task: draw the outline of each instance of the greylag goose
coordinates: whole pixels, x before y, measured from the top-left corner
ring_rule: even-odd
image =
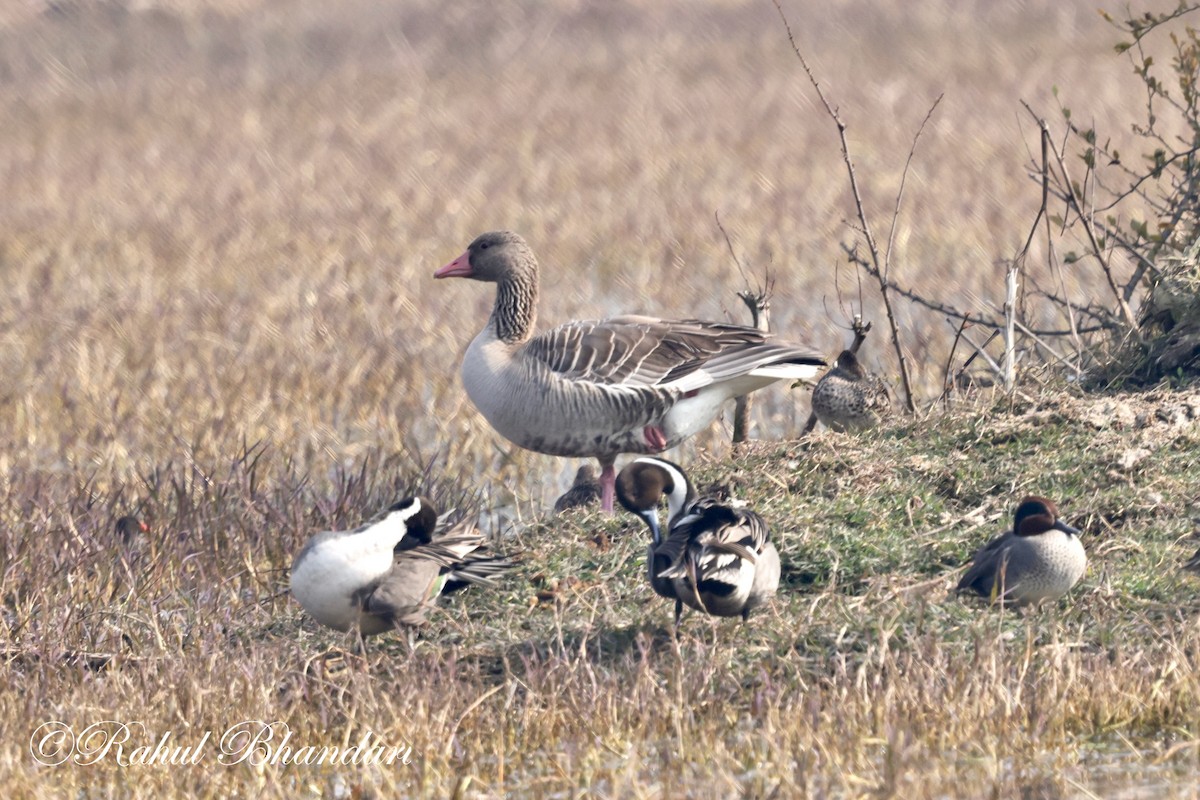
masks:
[[[555,515],[560,514],[570,509],[585,507],[598,501],[601,497],[601,487],[594,469],[589,463],[578,468],[572,486],[556,500],[553,509]]]
[[[716,322],[623,316],[601,321],[575,321],[535,335],[538,288],[538,262],[521,236],[504,231],[485,233],[474,240],[463,254],[435,272],[434,278],[463,277],[497,284],[496,301],[487,324],[466,349],[462,369],[463,383],[469,397],[495,430],[520,447],[549,455],[598,458],[601,466],[602,508],[611,514],[615,495],[615,459],[619,453],[654,454],[674,446],[709,425],[725,402],[782,379],[810,379],[825,362],[818,352],[806,345],[779,341],[756,329]]]
[[[823,376],[814,388],[812,398],[812,408],[819,421],[832,430],[843,432],[867,429],[878,424],[880,413],[886,413],[890,407],[890,399],[886,385],[879,377],[867,374],[852,351],[844,350],[835,361],[834,367]]]
[[[296,557],[291,568],[291,590],[294,597],[319,623],[345,632],[356,625],[363,635],[378,634],[402,625],[421,625],[438,596],[472,584],[494,585],[491,577],[511,567],[512,562],[501,556],[484,555],[484,538],[470,525],[439,526],[437,511],[425,497],[408,497],[391,506],[380,518],[351,531],[326,531],[313,536]]]
[[[958,592],[975,592],[991,601],[1016,606],[1035,604],[1061,598],[1079,581],[1086,568],[1087,557],[1079,537],[1079,530],[1060,521],[1055,503],[1043,497],[1027,496],[1015,509],[1013,529],[995,538],[975,554],[972,565],[961,579],[957,587]]]
[[[769,539],[768,527],[759,515],[741,505],[712,498],[695,499],[691,484],[679,466],[660,458],[640,457],[624,468],[617,480],[616,493],[623,507],[642,517],[653,534],[647,560],[650,585],[658,595],[675,600],[675,626],[679,625],[683,604],[715,616],[740,616],[746,621],[751,610],[769,600],[777,591],[781,570],[778,552]],[[668,527],[665,537],[657,520],[657,505],[664,494],[668,499]]]

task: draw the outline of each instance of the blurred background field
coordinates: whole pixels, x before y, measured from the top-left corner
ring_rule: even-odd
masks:
[[[451,450],[485,472],[531,463],[493,438],[462,396],[456,372],[460,353],[485,320],[492,294],[479,286],[435,284],[430,274],[484,230],[509,227],[526,235],[543,262],[543,323],[627,312],[745,320],[734,291],[744,286],[714,220],[719,213],[754,281],[769,267],[776,282],[772,327],[836,354],[848,336],[838,294],[857,302],[856,276],[841,251],[853,213],[834,128],[815,100],[769,3],[398,3],[350,2],[132,3],[7,4],[0,39],[0,166],[6,191],[0,214],[0,251],[8,292],[0,311],[11,461],[40,471],[89,466],[120,476],[189,448],[222,454],[231,438],[277,443],[305,464],[339,463],[377,445],[394,451],[407,439]],[[849,2],[786,8],[801,44],[847,122],[868,206],[880,228],[888,219],[912,136],[936,96],[947,95],[922,138],[895,238],[894,273],[904,283],[970,311],[1003,302],[1003,264],[1023,243],[1041,194],[1024,172],[1035,138],[1018,101],[1054,113],[1052,89],[1119,138],[1143,102],[1126,63],[1111,52],[1115,35],[1092,9],[1070,4],[918,3],[891,10]],[[899,305],[920,395],[936,396],[952,334],[941,317]],[[758,416],[772,436],[793,434],[806,415],[806,392],[763,392]],[[895,375],[881,330],[865,350],[869,365]],[[535,457],[537,471],[565,481],[572,466]],[[1101,287],[1081,285],[1076,298],[1096,296]],[[867,317],[879,316],[866,283]]]
[[[853,210],[835,131],[802,72],[771,2],[729,0],[585,2],[326,2],[315,0],[11,0],[0,5],[0,376],[0,508],[7,639],[41,661],[10,659],[6,671],[43,689],[0,699],[24,721],[45,718],[48,686],[84,694],[94,675],[64,666],[50,678],[29,678],[67,652],[120,650],[167,661],[174,686],[202,687],[231,636],[261,668],[232,693],[261,711],[276,687],[266,666],[283,661],[298,671],[308,649],[292,642],[300,611],[275,593],[295,546],[321,527],[356,524],[407,489],[431,458],[451,481],[482,490],[506,523],[537,521],[578,464],[519,451],[491,432],[461,391],[458,360],[491,309],[491,287],[431,279],[481,231],[509,227],[527,238],[542,262],[541,323],[630,312],[746,321],[735,292],[744,285],[713,216],[718,213],[753,281],[769,268],[775,282],[772,328],[834,354],[848,341],[846,307],[858,301],[857,279],[840,246],[854,241]],[[1022,247],[1042,196],[1027,172],[1037,133],[1020,100],[1056,121],[1059,100],[1122,147],[1146,103],[1139,81],[1111,47],[1118,36],[1087,3],[839,0],[782,4],[799,44],[843,118],[877,236],[886,231],[913,136],[935,98],[945,96],[919,142],[894,238],[894,277],[963,310],[990,312],[1003,301],[1005,263]],[[900,323],[922,405],[936,399],[953,333],[941,317],[899,301]],[[144,597],[133,598],[112,560],[111,521],[126,510],[141,513],[164,544]],[[760,393],[754,407],[757,437],[793,439],[808,413],[807,391],[779,386]],[[111,693],[105,713],[131,713],[142,696],[196,711],[204,690],[184,702],[146,674]],[[864,351],[866,364],[892,378],[897,372],[870,283],[862,284],[866,316],[878,324]],[[688,459],[728,455],[728,426],[721,422],[687,449]],[[1094,276],[1067,269],[1065,289],[1079,303],[1103,294]],[[0,764],[34,782],[18,726]],[[509,789],[563,795],[580,774],[565,768],[559,779]],[[454,775],[436,771],[408,790],[439,793]],[[1056,287],[1035,243],[1028,270]],[[1061,327],[1052,310],[1032,304],[1027,319]],[[167,657],[200,651],[209,668]],[[104,617],[117,598],[138,608]],[[255,622],[239,628],[242,603]],[[857,793],[851,780],[826,786]]]

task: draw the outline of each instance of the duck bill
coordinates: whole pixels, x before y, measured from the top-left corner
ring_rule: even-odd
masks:
[[[470,277],[473,273],[470,263],[470,254],[468,250],[451,262],[440,268],[434,273],[434,277],[438,279],[450,277]]]
[[[1065,523],[1060,520],[1056,520],[1053,528],[1068,534],[1075,535],[1079,535],[1082,531]]]
[[[641,515],[649,527],[652,533],[652,540],[655,545],[660,544],[662,540],[661,530],[658,518],[657,510],[651,510],[641,512]]]

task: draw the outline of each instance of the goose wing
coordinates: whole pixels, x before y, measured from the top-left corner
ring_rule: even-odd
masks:
[[[696,320],[671,321],[639,316],[622,316],[606,320],[572,322],[541,334],[528,343],[524,352],[563,379],[613,385],[666,387],[687,391],[774,365],[818,366],[825,363],[819,353],[806,347],[775,341],[770,334],[748,327]]]

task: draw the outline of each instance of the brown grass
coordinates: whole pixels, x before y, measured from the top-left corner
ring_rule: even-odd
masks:
[[[1100,771],[1115,762],[1128,785],[1197,774],[1195,609],[1172,606],[1193,584],[1156,582],[1192,508],[1194,432],[1170,436],[1128,470],[1086,459],[1079,483],[1060,482],[1078,463],[1038,464],[1096,530],[1149,519],[1154,545],[1114,536],[1079,601],[1028,621],[940,603],[944,569],[958,565],[984,532],[952,524],[927,544],[906,538],[983,505],[998,515],[1033,468],[1012,451],[998,477],[953,455],[995,441],[1043,445],[1001,422],[955,419],[938,428],[945,449],[922,454],[919,426],[856,447],[831,437],[731,460],[720,425],[679,457],[706,464],[708,480],[740,472],[747,495],[774,517],[791,575],[781,602],[745,627],[690,618],[677,642],[641,580],[642,533],[630,521],[578,516],[551,527],[539,519],[576,465],[519,451],[490,432],[461,392],[456,361],[492,302],[481,286],[434,284],[430,274],[483,229],[513,227],[528,238],[544,262],[543,318],[549,322],[625,311],[740,318],[738,277],[712,216],[717,210],[745,260],[775,273],[774,329],[835,352],[843,345],[833,279],[851,210],[835,136],[807,88],[770,3],[325,3],[315,2],[75,2],[50,12],[35,2],[0,9],[0,261],[6,289],[0,307],[0,642],[0,718],[11,720],[0,749],[0,773],[12,796],[541,796],[1048,795],[1106,789]],[[1092,13],[1042,1],[1020,7],[927,2],[891,11],[863,2],[785,6],[799,41],[847,120],[871,212],[888,214],[913,131],[936,95],[947,92],[910,175],[893,263],[905,282],[969,309],[1001,300],[1003,260],[1019,249],[1041,196],[1025,175],[1018,99],[1052,109],[1051,88],[1120,137],[1140,108],[1128,67],[1109,55],[1110,33]],[[496,597],[454,597],[410,649],[403,635],[374,644],[365,663],[316,658],[344,639],[316,629],[282,591],[291,554],[315,530],[355,524],[415,487],[433,457],[443,479],[486,490],[485,517],[512,530],[529,563]],[[27,750],[30,731],[47,721],[136,721],[185,745],[247,719],[287,721],[300,744],[353,742],[365,731],[414,748],[411,766],[369,770],[219,766],[214,753],[199,768],[37,767]],[[951,335],[940,319],[900,307],[920,391],[936,396]],[[759,435],[785,439],[803,422],[807,400],[779,389],[755,402]],[[153,529],[141,551],[122,551],[110,526],[125,511],[138,511]],[[1078,300],[1100,292],[1085,274],[1067,276]],[[866,361],[888,371],[886,350],[876,339]]]

